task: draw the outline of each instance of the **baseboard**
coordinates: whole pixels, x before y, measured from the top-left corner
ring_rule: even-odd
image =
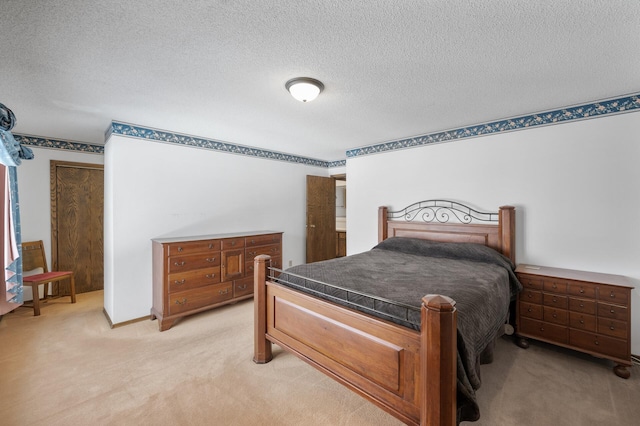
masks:
[[[108,314],[106,310],[103,308],[103,313],[105,316],[108,322],[111,329],[117,328],[123,326],[142,321],[151,319],[151,317],[149,316],[142,317],[119,323],[114,324]]]
[[[640,356],[638,355],[633,355],[632,353],[631,358],[631,360],[633,364],[638,365],[640,365]]]

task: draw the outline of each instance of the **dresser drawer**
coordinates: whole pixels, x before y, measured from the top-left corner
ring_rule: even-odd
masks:
[[[175,293],[169,295],[169,314],[176,314],[196,309],[227,300],[232,298],[233,292],[231,283],[223,283]]]
[[[596,311],[596,304],[595,300],[582,299],[578,298],[570,297],[569,300],[569,308],[571,311],[584,313],[592,315],[595,315]]]
[[[570,329],[570,345],[578,347],[593,352],[612,357],[628,360],[630,355],[628,348],[628,342],[623,340],[591,333]]]
[[[543,278],[543,290],[547,292],[560,293],[564,294],[567,293],[567,288],[568,286],[567,281],[559,280],[548,278]]]
[[[252,257],[250,260],[248,259],[245,266],[246,274],[248,277],[249,275],[253,278],[254,268],[254,260]],[[275,268],[282,269],[282,260],[281,256],[276,256],[271,258],[271,262],[270,266]]]
[[[541,291],[537,291],[526,289],[520,293],[520,300],[532,303],[542,304],[542,293]]]
[[[562,296],[555,294],[543,293],[543,304],[546,306],[550,306],[562,309],[567,309],[568,305],[568,300],[567,296]]]
[[[598,322],[597,332],[606,335],[623,339],[627,339],[628,335],[628,323],[625,321],[620,321],[612,319],[599,319]]]
[[[569,312],[569,323],[570,327],[579,329],[587,331],[596,332],[596,316],[577,312]]]
[[[586,298],[590,298],[595,299],[596,295],[595,285],[591,283],[579,282],[569,281],[568,286],[568,290],[567,290],[570,295],[573,295]]]
[[[220,251],[221,244],[219,240],[203,240],[201,241],[195,241],[179,242],[167,244],[167,253],[169,256],[186,255],[197,253],[203,253],[215,251]]]
[[[247,248],[245,249],[246,255],[246,259],[249,260],[249,259],[253,261],[254,258],[259,255],[264,255],[277,256],[281,255],[281,246],[277,244],[270,245],[255,247]]]
[[[249,237],[247,237],[245,241],[246,247],[252,247],[273,244],[281,244],[281,234],[267,234],[265,235],[260,235]]]
[[[245,240],[244,236],[239,238],[235,238],[223,239],[222,242],[222,250],[224,250],[242,248],[245,246]]]
[[[597,305],[597,313],[600,318],[607,319],[614,319],[618,320],[627,321],[628,317],[628,308],[624,306],[610,304],[598,302]]]
[[[254,290],[254,285],[253,276],[248,277],[234,281],[233,297],[239,297],[244,296],[249,294],[253,294]]]
[[[601,285],[598,288],[598,300],[602,302],[608,302],[616,304],[627,305],[629,304],[629,297],[630,291],[627,289],[613,286]]]
[[[568,343],[568,336],[567,327],[543,322],[526,318],[521,318],[519,333],[525,334],[533,337],[564,344]]]
[[[521,301],[519,304],[519,313],[521,316],[536,319],[541,320],[543,316],[542,309],[542,305],[525,302]]]
[[[525,289],[538,290],[542,290],[543,286],[543,282],[541,278],[537,277],[533,277],[525,274],[518,274],[518,278],[521,283]]]
[[[190,289],[207,285],[219,283],[220,281],[220,267],[218,266],[213,268],[201,269],[191,271],[175,273],[168,276],[168,291],[171,293]]]
[[[568,324],[568,311],[562,309],[552,308],[554,307],[543,306],[543,321],[565,326]]]
[[[220,266],[220,258],[221,260],[220,252],[213,252],[206,254],[199,254],[184,256],[172,256],[167,259],[168,269],[169,274],[173,274],[173,273]]]

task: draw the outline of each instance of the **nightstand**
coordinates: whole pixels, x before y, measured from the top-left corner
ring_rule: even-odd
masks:
[[[516,342],[521,348],[528,348],[527,337],[576,350],[615,362],[614,374],[626,379],[631,375],[627,368],[632,365],[630,349],[631,321],[631,282],[627,277],[616,275],[521,264],[516,268],[516,273],[524,289],[518,296],[516,312]]]

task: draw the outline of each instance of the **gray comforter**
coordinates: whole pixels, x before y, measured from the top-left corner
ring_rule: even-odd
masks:
[[[396,237],[385,240],[370,251],[346,257],[291,267],[286,272],[337,286],[332,287],[301,279],[293,275],[283,274],[280,279],[298,284],[319,296],[418,330],[420,326],[420,307],[422,297],[428,294],[440,294],[448,296],[455,300],[458,313],[457,340],[458,349],[457,388],[458,421],[473,421],[479,419],[479,411],[474,392],[480,387],[480,360],[483,353],[501,333],[503,325],[507,319],[510,301],[522,288],[514,273],[514,265],[509,259],[492,249],[481,245],[456,243],[441,243],[417,239]],[[370,295],[414,307],[406,308],[365,296]]]

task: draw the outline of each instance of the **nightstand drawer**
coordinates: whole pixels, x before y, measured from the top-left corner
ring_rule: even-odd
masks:
[[[540,290],[542,290],[543,286],[543,282],[541,278],[533,277],[526,275],[522,275],[518,275],[519,280],[525,289]]]
[[[555,294],[543,293],[543,304],[546,306],[551,306],[562,309],[567,309],[568,305],[568,300],[567,296],[562,296]]]
[[[576,282],[570,281],[568,287],[568,293],[576,296],[595,299],[596,295],[596,289],[594,284],[588,283]]]
[[[569,297],[569,308],[571,311],[584,313],[592,315],[595,315],[596,311],[596,302],[593,300],[584,299]]]
[[[205,253],[209,252],[220,251],[221,244],[219,240],[202,240],[200,241],[191,241],[179,242],[168,244],[167,252],[169,256],[181,255],[180,256],[196,253]]]
[[[572,329],[570,332],[570,344],[587,350],[593,352],[614,357],[620,359],[629,359],[628,342],[624,340],[604,336]]]
[[[541,320],[543,316],[542,309],[542,305],[524,302],[524,301],[519,302],[520,316]]]
[[[600,318],[611,319],[622,320],[626,321],[628,317],[628,308],[624,306],[615,305],[604,303],[597,302],[597,313]]]
[[[550,341],[564,344],[568,343],[568,338],[567,327],[524,318],[522,318],[518,332],[523,334]]]
[[[629,295],[630,291],[627,289],[611,286],[601,285],[598,289],[598,300],[604,302],[625,305],[629,305]]]
[[[542,297],[542,293],[540,291],[528,290],[529,289],[522,291],[520,295],[520,300],[528,302],[533,303],[541,304],[543,299]]]
[[[545,278],[543,281],[543,290],[547,292],[559,293],[566,294],[568,285],[566,281],[551,279]]]
[[[610,319],[599,319],[597,331],[601,334],[605,334],[609,336],[616,337],[623,339],[626,339],[628,335],[628,324],[627,322]]]
[[[569,323],[570,327],[579,329],[587,331],[596,332],[596,318],[594,315],[584,314],[585,313],[569,312]]]
[[[562,309],[558,309],[551,307],[543,306],[543,321],[560,325],[564,325],[564,326],[568,325],[568,311]]]

